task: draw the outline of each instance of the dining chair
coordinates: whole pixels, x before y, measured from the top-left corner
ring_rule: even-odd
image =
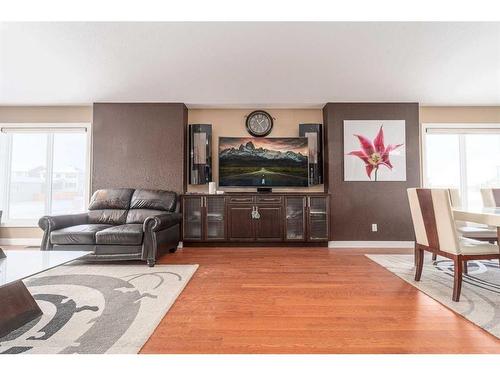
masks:
[[[456,226],[459,236],[476,240],[482,241],[486,241],[491,243],[495,243],[498,239],[497,232],[496,228],[484,226],[476,226],[470,225],[466,222],[462,221],[455,221]],[[462,206],[459,189],[449,189],[451,205],[454,208]]]
[[[485,207],[500,207],[500,188],[482,188],[480,189],[484,208]]]
[[[415,254],[416,264],[415,281],[420,281],[423,269],[424,251],[451,259],[454,264],[454,279],[452,300],[458,302],[460,298],[463,273],[463,262],[469,260],[500,259],[500,251],[496,245],[471,239],[459,237],[454,222],[449,189],[437,189],[411,188],[407,191],[415,235]]]
[[[455,221],[455,226],[457,230],[459,236],[476,240],[481,241],[486,241],[494,244],[497,240],[497,232],[496,228],[475,226],[470,226],[467,222],[463,221]],[[451,205],[453,208],[462,206],[461,197],[458,189],[449,188],[449,192]],[[467,273],[467,262],[464,262],[464,272]],[[435,252],[432,256],[432,260],[436,261],[437,255]]]

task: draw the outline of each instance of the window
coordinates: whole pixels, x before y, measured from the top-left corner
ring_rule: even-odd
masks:
[[[8,224],[35,225],[41,216],[48,214],[55,215],[85,211],[89,188],[89,124],[2,124],[0,138],[0,207],[3,211],[3,217],[2,221]]]
[[[483,205],[480,192],[481,188],[500,186],[500,124],[424,124],[423,133],[423,162],[424,186],[429,187],[448,187],[460,189],[462,204],[471,207]]]

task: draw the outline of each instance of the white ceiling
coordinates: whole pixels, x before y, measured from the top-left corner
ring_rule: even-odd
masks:
[[[33,105],[86,104],[105,101],[124,102],[184,102],[190,107],[319,107],[330,101],[415,101],[428,105],[500,105],[500,23],[1,23],[0,28],[0,105]]]

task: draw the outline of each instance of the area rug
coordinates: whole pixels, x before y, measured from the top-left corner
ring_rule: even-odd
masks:
[[[415,268],[413,255],[378,255],[366,254],[366,256],[382,266],[431,297],[500,339],[500,272],[498,260],[488,261],[468,261],[468,276],[464,274],[460,302],[453,302],[451,298],[453,287],[453,262],[447,259],[438,257],[437,261],[432,261],[430,256],[425,258],[423,273],[420,282],[414,281]]]
[[[137,353],[141,348],[184,288],[197,269],[198,265],[157,265],[151,268],[143,264],[132,265],[120,264],[104,264],[98,265],[79,262],[74,262],[69,265],[61,266],[35,276],[24,281],[43,312],[42,316],[6,336],[0,338],[0,353],[41,353],[45,354],[62,353],[86,353],[90,354],[111,353]]]

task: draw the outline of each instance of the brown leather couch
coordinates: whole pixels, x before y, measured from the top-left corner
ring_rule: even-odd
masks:
[[[41,248],[45,250],[85,250],[94,252],[83,259],[108,261],[119,260],[144,260],[152,268],[161,252],[167,250],[174,252],[178,246],[180,235],[180,226],[181,216],[178,212],[178,203],[177,194],[169,191],[121,188],[123,189],[105,189],[96,191],[92,196],[87,213],[70,215],[50,216],[44,216],[39,221],[39,226],[44,232]]]

